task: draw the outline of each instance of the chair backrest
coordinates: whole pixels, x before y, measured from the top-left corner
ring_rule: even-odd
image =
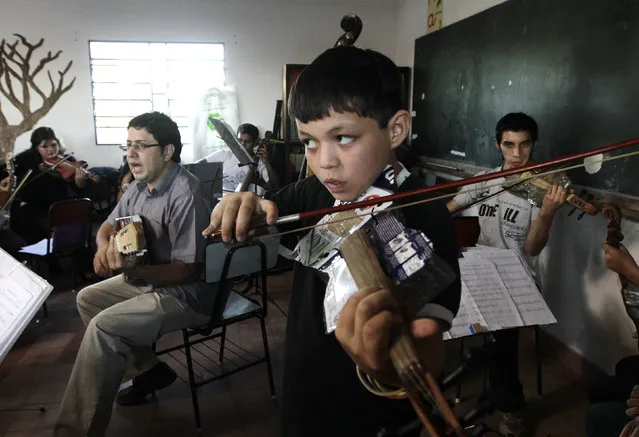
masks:
[[[219,285],[209,324],[204,332],[212,330],[214,324],[221,318],[232,290],[233,281],[229,273],[233,264],[238,263],[246,264],[246,259],[237,255],[248,253],[257,254],[252,265],[251,271],[243,274],[260,272],[260,277],[256,280],[260,281],[261,303],[262,310],[265,317],[267,312],[267,303],[266,272],[268,268],[267,260],[268,258],[266,245],[261,240],[257,239],[249,243],[239,246],[229,248],[224,257],[215,256],[209,257],[210,252],[207,251],[205,268],[208,270],[211,264],[217,264],[221,263],[221,275],[214,280],[209,280],[207,277],[207,282],[217,282]]]
[[[49,208],[49,229],[51,237],[48,240],[47,247],[47,253],[61,252],[88,247],[91,230],[91,219],[93,208],[91,201],[87,198],[73,199],[56,202]]]
[[[478,218],[470,216],[464,216],[460,217],[455,217],[454,222],[458,238],[458,243],[460,248],[473,246],[477,243],[480,232],[480,228]]]

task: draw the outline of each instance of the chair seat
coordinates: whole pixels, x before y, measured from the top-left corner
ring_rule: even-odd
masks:
[[[226,321],[253,313],[253,312],[261,310],[261,306],[252,300],[232,290],[229,296],[220,322]]]
[[[33,255],[44,256],[48,254],[47,247],[47,239],[45,238],[36,243],[24,247],[19,250],[19,252]]]

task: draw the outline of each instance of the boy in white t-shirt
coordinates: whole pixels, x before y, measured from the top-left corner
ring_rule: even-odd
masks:
[[[475,206],[479,218],[480,232],[478,244],[500,248],[516,249],[531,265],[530,258],[538,255],[547,243],[551,226],[556,212],[566,200],[567,192],[562,186],[554,185],[544,197],[541,208],[537,208],[527,201],[506,191],[494,197],[489,197],[501,188],[496,186],[460,194],[447,204],[449,210],[453,213],[481,199],[489,198]],[[527,434],[521,415],[525,402],[522,386],[518,374],[518,330],[514,328],[495,332],[494,352],[489,364],[489,377],[492,395],[496,401],[497,407],[503,415],[499,431],[506,436],[520,437]],[[523,113],[508,113],[496,125],[495,146],[502,155],[504,165],[480,174],[520,167],[530,163],[533,148],[538,138],[538,126],[534,119]],[[496,184],[502,182],[503,178],[488,181],[466,187],[468,189]]]
[[[259,144],[259,131],[257,127],[248,123],[239,126],[237,134],[240,142],[252,157],[258,159],[257,172],[257,181],[253,181],[250,185],[248,191],[254,192],[259,195],[262,195],[266,189],[275,189],[279,187],[279,179],[268,158],[268,153],[264,144]],[[209,162],[223,162],[223,193],[236,192],[242,183],[248,171],[248,166],[239,166],[239,161],[229,148],[225,148],[210,155],[205,159]]]

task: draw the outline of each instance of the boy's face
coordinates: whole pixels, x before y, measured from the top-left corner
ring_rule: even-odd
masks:
[[[502,154],[504,158],[504,169],[516,168],[527,164],[530,159],[532,149],[534,144],[528,131],[504,131],[502,135],[502,139],[500,143],[495,142],[496,147]]]
[[[405,111],[399,111],[391,120],[385,129],[381,129],[374,119],[360,116],[354,113],[337,113],[331,109],[328,116],[322,119],[305,123],[297,121],[302,142],[306,145],[306,156],[308,164],[316,176],[332,194],[335,199],[342,201],[353,201],[374,182],[386,165],[393,162],[393,151],[406,137],[410,123],[410,115]],[[397,124],[397,118],[402,119]]]

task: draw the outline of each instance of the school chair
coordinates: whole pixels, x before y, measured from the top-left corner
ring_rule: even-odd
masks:
[[[157,355],[168,355],[181,364],[185,361],[188,374],[187,381],[177,373],[178,377],[189,384],[193,405],[195,422],[199,431],[202,427],[197,388],[262,363],[266,364],[271,397],[276,396],[265,322],[268,310],[267,270],[275,264],[279,241],[265,242],[256,240],[245,245],[228,248],[221,244],[214,244],[207,246],[206,257],[206,281],[210,283],[218,282],[218,291],[208,325],[193,329],[183,329],[181,344],[158,351]],[[250,319],[257,319],[260,325],[264,352],[263,356],[256,356],[245,348],[227,338],[227,328],[232,325]],[[253,273],[258,273],[259,280],[254,283],[258,298],[250,298],[232,289],[233,278],[240,278]]]
[[[48,237],[34,244],[24,247],[19,251],[30,257],[31,268],[37,273],[42,275],[41,264],[43,260],[50,268],[53,260],[75,255],[79,252],[88,252],[90,247],[91,227],[91,220],[93,212],[93,207],[90,199],[86,198],[59,201],[51,205],[48,214]],[[76,270],[75,267],[72,271],[72,284],[76,284]],[[44,316],[47,316],[46,301],[43,307]]]

